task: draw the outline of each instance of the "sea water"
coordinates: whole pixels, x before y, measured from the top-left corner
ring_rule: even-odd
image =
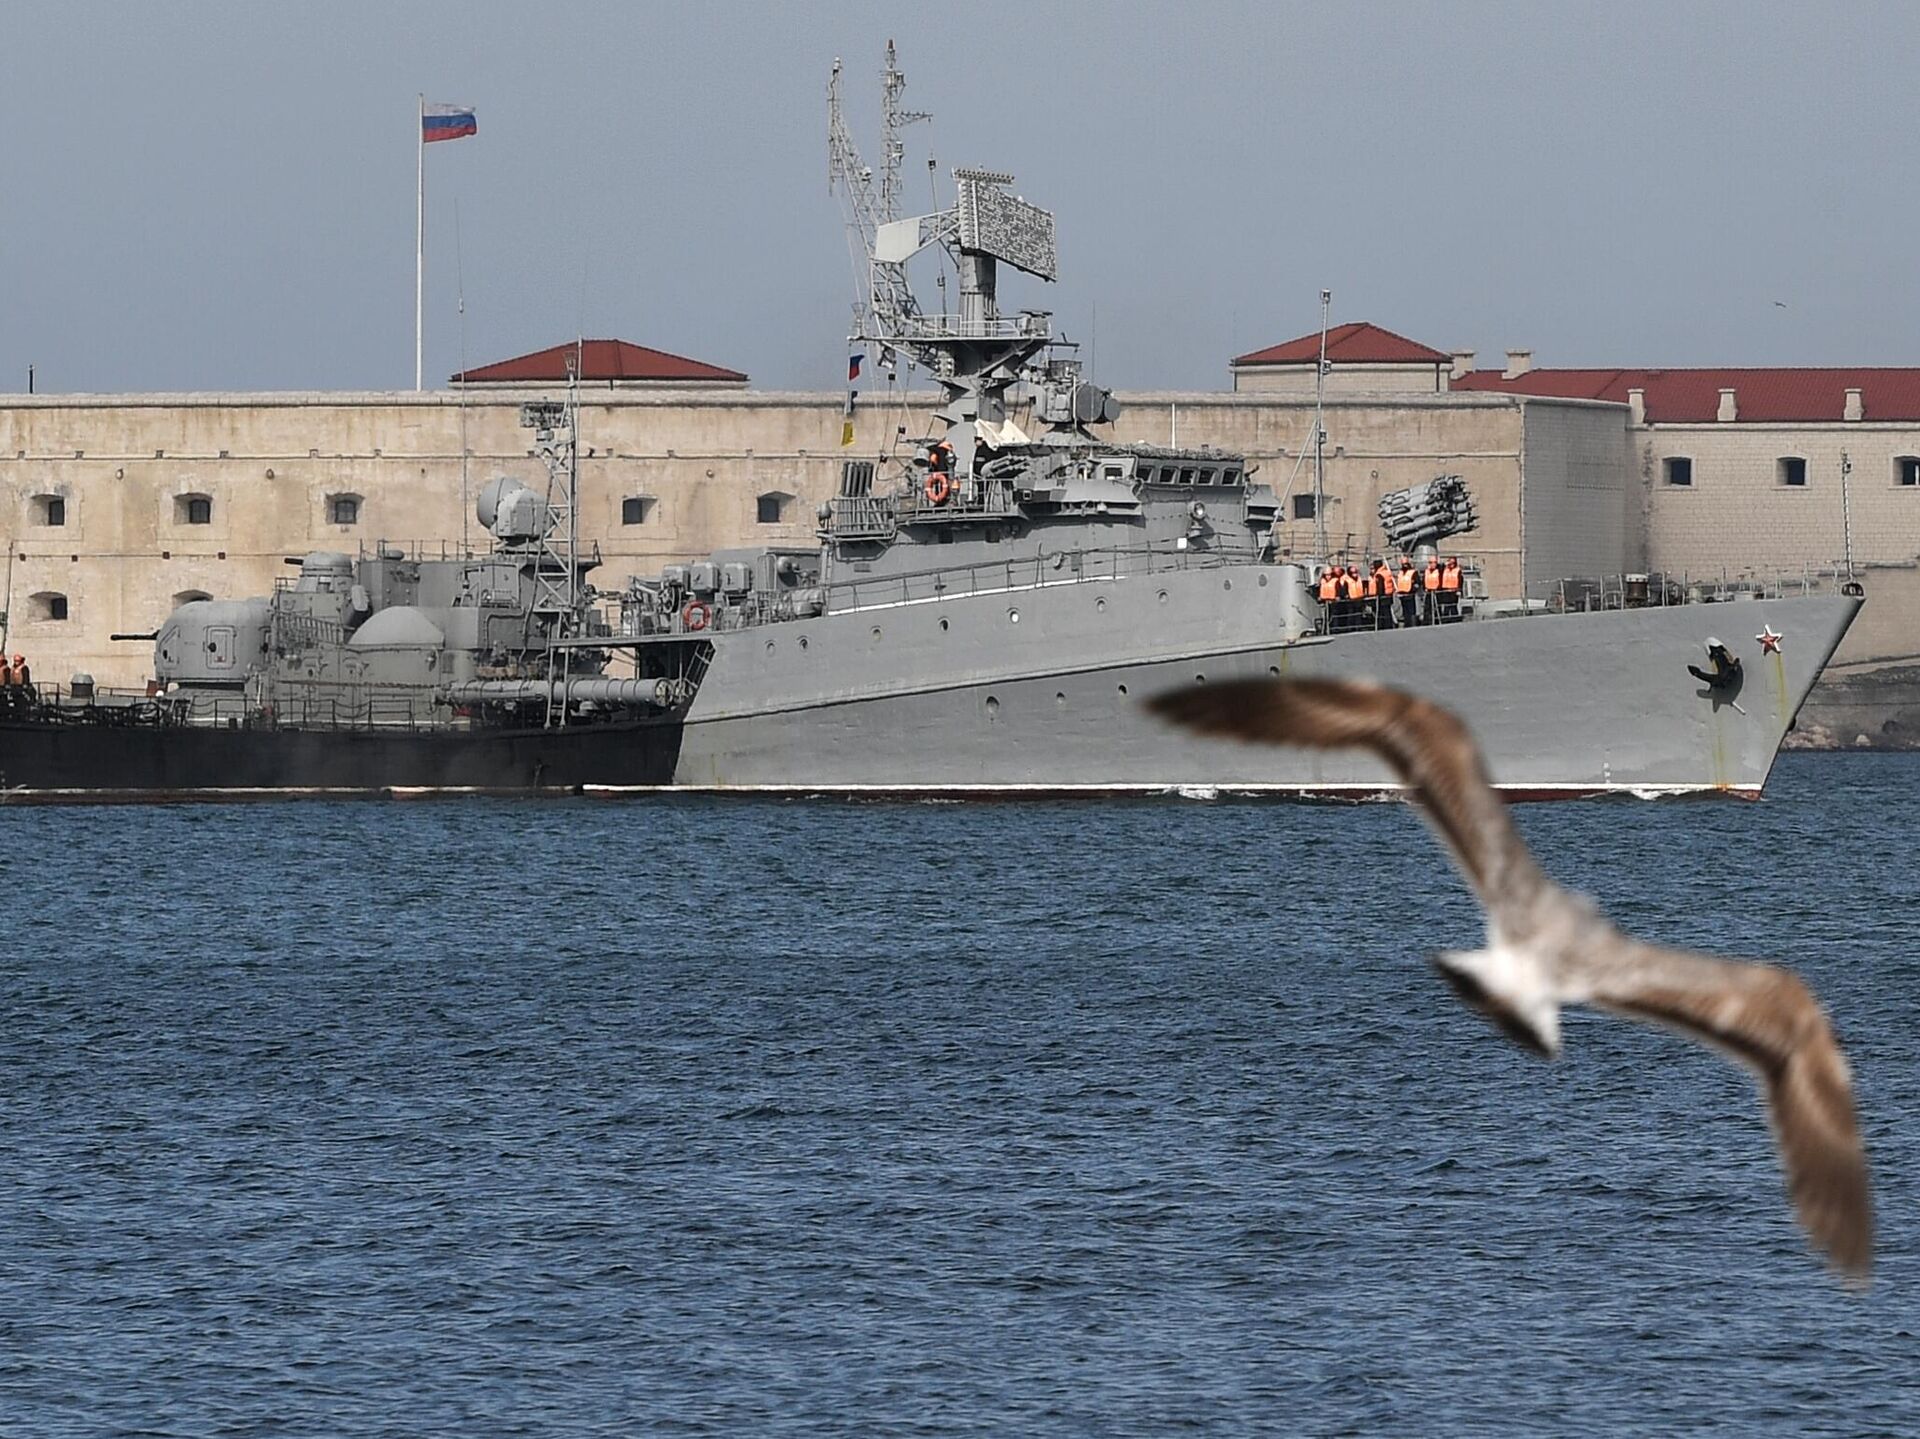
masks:
[[[1830,1006],[1854,1064],[1881,1225],[1874,1288],[1860,1296],[1834,1283],[1792,1222],[1754,1083],[1720,1058],[1660,1031],[1577,1011],[1558,1063],[1524,1054],[1451,998],[1421,956],[1479,940],[1477,910],[1408,808],[1184,800],[965,805],[662,801],[359,803],[0,811],[6,929],[0,971],[0,1432],[9,1435],[981,1434],[1914,1433],[1920,1430],[1920,900],[1920,756],[1788,755],[1761,803],[1610,800],[1524,808],[1518,820],[1548,867],[1645,937],[1793,963]]]

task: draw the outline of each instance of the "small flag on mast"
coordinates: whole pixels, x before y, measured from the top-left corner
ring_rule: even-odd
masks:
[[[463,138],[477,134],[477,121],[475,111],[469,107],[446,105],[426,106],[422,114],[422,142],[426,143]]]
[[[843,423],[841,443],[842,447],[850,446],[854,441],[854,405],[857,391],[849,389],[843,409]]]
[[[856,352],[849,356],[848,381],[850,385],[859,379],[861,369],[864,359],[864,353]]]

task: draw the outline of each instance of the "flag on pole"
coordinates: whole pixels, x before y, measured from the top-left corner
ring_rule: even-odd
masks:
[[[843,409],[843,423],[841,443],[842,447],[850,446],[854,441],[854,405],[857,391],[849,389]]]
[[[469,107],[446,105],[424,107],[422,115],[422,143],[457,139],[475,135],[477,131],[476,113]]]
[[[848,379],[849,385],[858,380],[864,359],[864,353],[856,352],[849,356]]]

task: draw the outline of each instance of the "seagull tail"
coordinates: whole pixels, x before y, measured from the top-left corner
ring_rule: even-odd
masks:
[[[1559,1006],[1539,975],[1538,966],[1509,952],[1496,951],[1448,952],[1432,957],[1436,970],[1460,998],[1483,1014],[1507,1036],[1545,1059],[1557,1057],[1560,1046]]]

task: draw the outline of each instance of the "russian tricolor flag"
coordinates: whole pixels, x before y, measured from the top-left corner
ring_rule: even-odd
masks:
[[[475,113],[471,108],[455,106],[439,105],[425,108],[422,117],[422,142],[426,143],[463,138],[477,134],[477,122]]]

